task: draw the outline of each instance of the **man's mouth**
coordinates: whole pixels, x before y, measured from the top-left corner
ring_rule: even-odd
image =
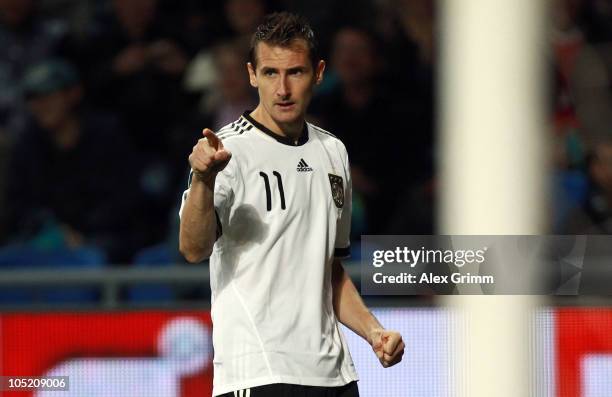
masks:
[[[281,103],[277,103],[276,105],[280,107],[282,109],[290,109],[296,103],[292,102],[285,102]]]

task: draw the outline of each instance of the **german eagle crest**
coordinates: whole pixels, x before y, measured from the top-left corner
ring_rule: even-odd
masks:
[[[342,208],[344,204],[344,194],[343,181],[342,177],[332,174],[328,174],[331,187],[332,198],[333,198],[335,204],[338,208]]]

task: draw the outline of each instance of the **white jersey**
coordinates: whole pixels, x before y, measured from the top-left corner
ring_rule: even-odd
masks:
[[[353,363],[333,309],[332,298],[331,267],[334,257],[348,257],[351,214],[351,183],[347,152],[342,142],[327,132],[307,122],[301,139],[296,143],[275,134],[246,114],[217,133],[233,156],[225,169],[218,174],[215,185],[214,203],[220,232],[210,259],[214,356],[214,382],[213,395],[274,383],[285,383],[318,386],[341,386],[358,379]]]

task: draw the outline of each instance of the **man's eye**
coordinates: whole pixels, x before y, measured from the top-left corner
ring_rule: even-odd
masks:
[[[275,73],[276,72],[272,70],[268,70],[264,72],[264,75],[267,76],[273,76]]]

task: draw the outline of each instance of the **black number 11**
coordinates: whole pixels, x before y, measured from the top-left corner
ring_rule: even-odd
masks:
[[[264,172],[260,172],[259,175],[263,178],[266,192],[266,199],[267,211],[271,211],[272,206],[271,201],[271,190],[268,175]],[[281,204],[281,209],[286,210],[284,193],[283,186],[281,176],[277,171],[273,171],[273,175],[276,176],[278,183],[278,187],[280,196]]]

